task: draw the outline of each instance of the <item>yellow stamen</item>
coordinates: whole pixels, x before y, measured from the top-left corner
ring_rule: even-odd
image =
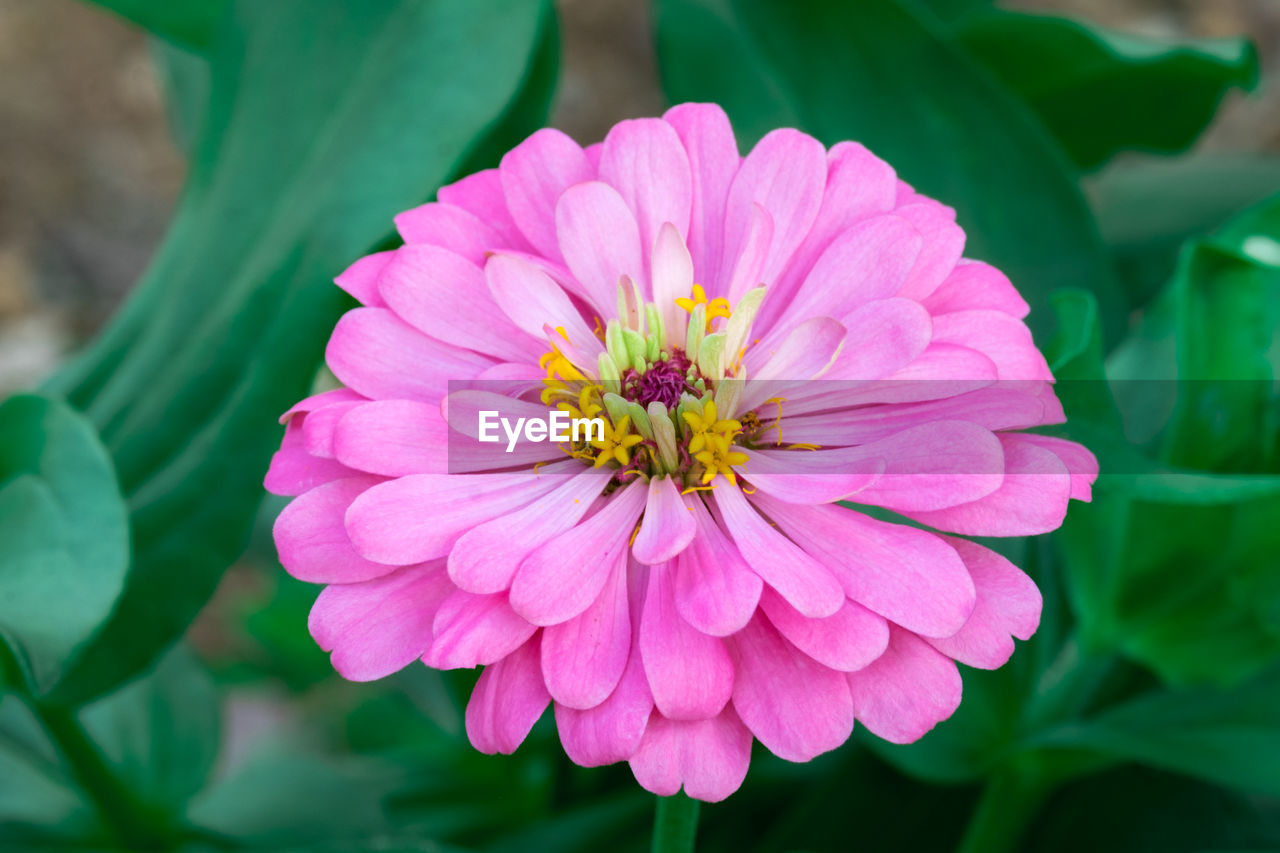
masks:
[[[691,314],[698,304],[706,305],[706,332],[711,332],[713,320],[719,317],[729,318],[731,312],[728,300],[722,297],[718,297],[709,301],[703,287],[698,284],[693,284],[692,297],[680,297],[675,299],[676,305]]]

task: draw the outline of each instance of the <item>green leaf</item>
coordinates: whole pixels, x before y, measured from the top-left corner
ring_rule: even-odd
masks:
[[[1123,322],[1119,286],[1067,160],[1028,108],[1002,89],[913,10],[894,0],[866,0],[862,2],[758,3],[741,0],[661,0],[656,4],[659,64],[665,90],[671,101],[712,100],[725,106],[742,140],[750,142],[774,127],[795,126],[830,144],[847,139],[859,140],[895,167],[903,180],[957,210],[957,219],[968,235],[967,255],[991,262],[1006,272],[1033,308],[1028,322],[1041,340],[1049,331],[1048,295],[1061,287],[1087,287],[1098,297],[1107,341],[1117,338]]]
[[[171,134],[178,147],[190,158],[199,139],[209,100],[210,68],[206,58],[156,38],[149,44],[152,61],[163,90]]]
[[[146,807],[171,814],[179,814],[186,802],[202,789],[209,776],[218,753],[220,725],[220,702],[215,686],[200,662],[181,645],[168,654],[153,673],[82,709],[81,720],[87,732],[102,751],[117,775]]]
[[[1092,170],[1121,150],[1133,149],[1172,154],[1186,149],[1209,123],[1230,87],[1254,88],[1259,76],[1257,51],[1247,39],[1161,39],[1128,35],[1066,18],[993,10],[962,17],[955,33],[968,52],[1029,104],[1080,167]]]
[[[1280,672],[1273,670],[1231,690],[1194,690],[1160,691],[1111,708],[1087,721],[1066,725],[1038,737],[1039,745],[1083,747],[1123,760],[1131,760],[1254,792],[1280,796],[1280,724],[1275,713],[1280,704]]]
[[[98,5],[163,39],[186,49],[199,52],[210,48],[219,21],[231,4],[230,0],[90,0]]]
[[[7,642],[30,691],[46,695],[62,678],[88,640],[108,616],[123,587],[127,566],[128,532],[125,509],[110,458],[89,421],[56,399],[20,394],[0,404],[0,638]]]
[[[135,552],[127,589],[109,626],[56,698],[83,703],[135,674],[181,633],[245,544],[261,494],[262,473],[281,436],[277,416],[307,391],[333,324],[349,302],[330,280],[389,232],[394,214],[424,201],[495,135],[516,134],[535,118],[528,105],[545,102],[547,41],[555,27],[549,4],[494,0],[465,4],[403,0],[374,3],[239,0],[212,48],[209,105],[176,222],[137,292],[88,353],[53,380],[99,425],[130,503]]]

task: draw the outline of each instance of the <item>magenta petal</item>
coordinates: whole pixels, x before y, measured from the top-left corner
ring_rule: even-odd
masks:
[[[715,636],[727,636],[743,628],[754,613],[761,595],[763,583],[741,557],[735,546],[717,524],[699,499],[693,503],[697,532],[691,545],[675,559],[674,593],[677,609],[684,620],[702,632]]]
[[[671,477],[654,477],[650,479],[646,506],[640,527],[632,545],[632,554],[640,563],[653,564],[670,560],[687,548],[694,538],[696,527],[690,502],[681,496],[680,491]]]
[[[886,620],[853,601],[846,600],[841,610],[829,617],[814,619],[803,616],[771,590],[765,590],[761,600],[761,607],[775,628],[795,646],[819,663],[836,670],[848,672],[864,667],[883,653],[888,643],[888,625]]]
[[[468,737],[475,748],[487,754],[511,754],[522,743],[551,700],[542,681],[539,665],[539,642],[535,637],[500,661],[485,668],[476,684],[466,710],[465,724]]]
[[[977,590],[976,604],[973,612],[959,632],[947,638],[925,639],[944,654],[970,666],[986,669],[997,669],[1006,662],[1015,648],[1010,635],[1024,640],[1030,638],[1038,626],[1042,607],[1042,597],[1034,582],[1022,571],[999,554],[967,540],[949,539],[950,544],[963,559]]]
[[[528,240],[542,255],[559,262],[562,258],[556,232],[555,208],[561,196],[568,187],[595,178],[595,170],[579,146],[561,131],[545,128],[537,131],[503,157],[500,166],[501,182],[510,216]]]
[[[523,251],[531,248],[515,223],[507,206],[500,169],[493,168],[469,175],[452,184],[440,188],[437,195],[441,202],[466,210],[491,229],[501,236],[500,246]]]
[[[432,621],[440,604],[454,589],[445,572],[442,560],[431,563],[406,567],[380,578],[353,584],[330,584],[319,594],[311,610],[308,623],[311,634],[321,648],[332,653],[331,660],[336,671],[350,681],[370,681],[392,674],[422,656],[432,644]]]
[[[511,654],[539,630],[523,619],[510,608],[505,594],[477,595],[461,590],[455,590],[441,603],[433,621],[434,640],[423,660],[427,665],[439,669],[472,668],[478,665],[490,665]],[[542,676],[535,649],[535,665],[538,669],[538,682],[542,684]]]
[[[898,512],[931,511],[959,505],[980,499],[995,492],[1002,485],[1005,460],[1000,439],[988,429],[968,421],[940,421],[911,427],[899,433],[858,447],[855,453],[885,460],[884,473],[878,480],[851,498],[854,502],[881,506]]]
[[[842,745],[852,732],[854,716],[849,687],[844,674],[821,665],[789,644],[764,617],[757,617],[729,641],[737,670],[732,705],[748,729],[772,752],[785,760],[802,762]]]
[[[445,556],[463,533],[481,523],[526,505],[564,482],[563,477],[544,472],[540,477],[524,473],[467,475],[463,476],[428,474],[406,476],[379,485],[353,501],[346,517],[346,528],[357,551],[369,559],[394,565],[407,565]]]
[[[624,274],[638,280],[644,279],[639,230],[634,216],[617,190],[603,182],[593,181],[571,187],[561,197],[555,212],[555,223],[565,261],[594,309],[604,318],[616,313],[618,283]]]
[[[460,588],[477,593],[495,593],[509,588],[521,562],[542,544],[575,526],[608,483],[611,471],[585,467],[581,472],[562,482],[556,489],[519,510],[482,523],[464,533],[449,552],[448,567],[450,576]]]
[[[384,268],[394,255],[395,251],[385,251],[368,255],[356,261],[334,280],[337,285],[366,306],[381,307],[384,303],[377,289],[377,282]]]
[[[934,341],[964,346],[981,352],[995,362],[1000,380],[1052,380],[1052,375],[1044,358],[1035,345],[1028,328],[1022,321],[1001,311],[987,310],[965,310],[934,317]]]
[[[305,450],[313,456],[325,458],[335,458],[334,435],[336,425],[345,414],[360,405],[364,401],[352,401],[323,406],[308,413],[300,419],[302,426],[302,443]]]
[[[670,564],[663,564],[650,567],[646,596],[640,623],[639,644],[645,671],[656,706],[666,716],[673,719],[703,719],[717,715],[728,701],[733,689],[734,669],[723,640],[698,631],[683,620],[676,607]]]
[[[344,514],[355,499],[380,482],[379,477],[360,476],[337,480],[318,487],[294,499],[278,516],[274,525],[274,536],[282,566],[299,580],[315,583],[351,583],[368,580],[388,574],[395,566],[366,560],[354,549],[343,523]]]
[[[1003,312],[1019,319],[1024,319],[1029,312],[1029,307],[1006,276],[994,267],[979,261],[961,260],[939,287],[926,297],[922,303],[932,314],[939,315],[967,310],[994,310]]]
[[[264,489],[274,494],[291,496],[300,495],[316,487],[338,479],[355,476],[360,473],[332,459],[314,457],[302,447],[302,426],[296,419],[287,426],[281,447],[273,456],[264,479]]]
[[[730,184],[739,169],[740,159],[735,138],[727,116],[717,104],[681,104],[668,111],[663,117],[676,131],[686,150],[690,166],[692,182],[692,199],[687,243],[693,259],[695,279],[712,291],[720,283],[725,205]]]
[[[909,631],[891,625],[889,645],[885,653],[865,668],[847,675],[857,719],[874,734],[893,743],[910,743],[916,741],[941,721],[950,717],[960,703],[962,687],[961,677],[953,661]]]
[[[599,178],[614,187],[633,212],[639,227],[640,244],[646,253],[653,246],[662,225],[670,222],[681,235],[688,231],[692,198],[692,181],[688,157],[675,130],[663,119],[634,119],[617,123],[604,139],[599,166]]]
[[[1093,453],[1080,444],[1056,437],[1033,434],[1021,434],[1018,440],[1031,444],[1054,453],[1066,466],[1071,478],[1070,499],[1090,502],[1092,494],[1092,486],[1099,474],[1099,464]]]
[[[601,766],[630,758],[639,746],[653,707],[653,703],[641,661],[637,643],[634,639],[625,670],[617,686],[606,700],[590,709],[578,710],[559,704],[555,705],[555,717],[562,744],[569,758],[583,767]]]
[[[630,766],[638,783],[647,790],[661,796],[671,796],[683,788],[687,796],[707,802],[721,802],[741,786],[749,766],[752,736],[731,707],[727,707],[717,716],[709,719],[688,721],[671,720],[656,712],[651,717],[638,750],[630,757]]]
[[[837,577],[848,597],[892,621],[928,636],[949,636],[959,630],[973,611],[976,593],[972,581],[959,556],[940,536],[904,525],[883,522],[839,506],[800,507],[757,495],[754,500],[788,534],[819,560]]]
[[[404,400],[385,400],[358,405],[345,412],[334,428],[333,445],[335,457],[352,468],[392,477],[422,473],[446,473],[448,469],[448,429],[436,406],[430,404]]]
[[[615,564],[603,589],[592,604],[576,618],[543,629],[542,650],[542,667],[548,690],[557,703],[576,709],[590,709],[605,701],[615,689],[626,665],[632,644],[632,630],[627,588],[626,564],[620,561]]]
[[[428,203],[395,216],[395,224],[406,244],[424,244],[442,247],[456,253],[475,265],[482,266],[487,253],[505,245],[507,241],[484,221],[465,209],[445,203]]]
[[[729,533],[744,559],[764,582],[775,589],[794,607],[806,616],[815,617],[829,616],[839,610],[845,598],[844,592],[829,570],[765,521],[749,503],[738,488],[723,484],[711,493],[723,519],[723,526]]]

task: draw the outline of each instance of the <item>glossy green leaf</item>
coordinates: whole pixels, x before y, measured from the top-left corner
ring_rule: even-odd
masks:
[[[209,105],[176,221],[139,289],[90,351],[53,381],[100,426],[130,503],[135,552],[128,587],[110,625],[58,698],[84,702],[139,671],[184,629],[245,543],[260,496],[263,472],[281,434],[276,417],[307,391],[331,327],[348,301],[330,280],[389,232],[393,215],[425,200],[498,133],[512,144],[539,121],[549,75],[544,70],[554,23],[548,4],[498,0],[462,5],[442,0],[368,3],[240,0],[212,50]]]
[[[1118,151],[1129,148],[1170,154],[1186,149],[1210,122],[1224,94],[1233,87],[1252,88],[1259,79],[1257,51],[1246,39],[1158,39],[1129,35],[1066,18],[993,10],[963,17],[957,26],[956,37],[972,55],[1029,104],[1080,167],[1090,169],[1099,166]]]
[[[62,678],[89,639],[105,621],[122,590],[128,562],[128,529],[125,509],[111,461],[90,422],[58,400],[34,395],[19,395],[0,404],[0,639],[7,643],[30,691],[47,694]]]
[[[1060,287],[1086,287],[1098,297],[1107,341],[1117,338],[1122,322],[1118,285],[1068,161],[1027,107],[992,81],[915,10],[895,0],[866,0],[862,2],[758,3],[741,0],[662,0],[656,3],[659,63],[665,90],[671,101],[712,100],[725,106],[742,141],[749,143],[774,127],[796,126],[829,144],[848,139],[860,141],[895,167],[903,180],[958,210],[957,219],[968,235],[966,255],[992,262],[1007,273],[1033,308],[1028,322],[1041,340],[1049,331],[1048,294]]]
[[[219,21],[231,4],[231,0],[90,0],[94,3],[174,44],[190,50],[203,51],[210,47]]]

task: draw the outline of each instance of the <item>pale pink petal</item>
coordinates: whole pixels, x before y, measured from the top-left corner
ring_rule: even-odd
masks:
[[[617,190],[605,183],[593,181],[572,186],[561,197],[555,211],[555,221],[561,249],[569,269],[580,284],[591,306],[604,317],[612,317],[616,312],[618,284],[624,274],[641,281],[643,270],[639,230],[633,214]]]
[[[804,762],[842,745],[853,731],[854,715],[848,684],[843,674],[820,664],[788,643],[763,616],[758,616],[729,641],[736,669],[736,677],[733,694],[733,707],[748,729],[774,754],[786,760]]]
[[[822,451],[792,450],[774,451],[741,449],[749,458],[741,473],[747,481],[764,493],[790,503],[810,504],[827,503],[845,499],[875,484],[885,470],[885,459],[874,457],[833,463],[826,458],[833,454]]]
[[[675,299],[689,297],[694,283],[694,270],[691,255],[679,231],[670,223],[664,223],[660,229],[653,250],[651,296],[666,329],[666,340],[669,345],[684,345],[687,314],[676,304]]]
[[[703,719],[717,715],[728,701],[733,689],[734,667],[722,640],[698,631],[683,620],[676,607],[671,564],[660,564],[649,568],[647,591],[640,623],[639,642],[645,671],[656,706],[662,714],[672,719]]]
[[[380,477],[358,476],[333,481],[317,487],[296,498],[282,511],[275,521],[273,531],[281,563],[289,573],[300,580],[315,583],[352,583],[383,576],[393,570],[394,566],[364,559],[354,548],[343,523],[344,514],[355,499],[380,482]]]
[[[460,536],[449,553],[448,568],[450,576],[460,588],[477,593],[495,593],[508,589],[521,562],[542,544],[575,526],[608,483],[612,473],[608,469],[583,468],[580,472],[564,481],[553,491],[536,499],[525,507],[477,525]]]
[[[406,244],[428,244],[445,248],[463,257],[475,265],[482,266],[487,253],[505,245],[507,241],[484,221],[465,209],[445,203],[429,203],[404,212],[395,217],[396,227]]]
[[[726,283],[709,291],[711,297],[724,296],[733,304],[747,291],[765,283],[763,277],[764,271],[772,245],[774,224],[771,214],[760,204],[752,203],[745,234],[740,242],[736,258],[726,258],[724,269],[727,274]]]
[[[368,255],[356,261],[334,280],[337,285],[366,306],[379,307],[385,305],[377,289],[377,283],[382,271],[395,253],[394,251],[385,251]]]
[[[515,326],[540,340],[546,340],[545,327],[563,328],[571,344],[593,355],[603,351],[597,339],[563,289],[543,271],[525,260],[504,255],[494,255],[485,266],[485,276],[493,299]],[[542,344],[541,351],[547,351],[548,345]],[[594,364],[584,366],[594,368]]]
[[[829,616],[841,608],[845,596],[840,586],[829,570],[763,519],[749,503],[738,488],[723,483],[712,492],[715,504],[723,518],[723,528],[728,531],[744,559],[762,580],[777,591],[794,607],[806,616],[813,617]]]
[[[823,563],[839,581],[848,597],[875,612],[914,631],[931,636],[949,636],[961,628],[973,610],[976,595],[973,583],[959,556],[940,536],[903,525],[883,522],[839,506],[799,507],[758,495],[753,499],[787,534]]]
[[[611,129],[604,140],[599,165],[599,179],[615,187],[633,212],[639,228],[640,245],[646,253],[654,246],[659,230],[665,222],[672,224],[681,235],[688,231],[692,198],[692,181],[688,156],[675,130],[663,119],[635,119],[620,122]]]
[[[727,536],[716,524],[702,501],[692,502],[697,533],[690,547],[676,558],[674,569],[674,593],[677,609],[683,619],[703,633],[715,636],[728,636],[746,625],[755,611],[763,586],[760,577],[751,570]]]
[[[605,701],[591,709],[579,710],[555,704],[555,716],[562,745],[572,761],[584,767],[601,766],[630,758],[640,745],[653,705],[638,648],[634,639],[626,667],[618,685]]]
[[[548,690],[557,703],[576,709],[588,709],[603,703],[616,688],[626,665],[632,644],[632,628],[627,589],[626,562],[616,561],[602,590],[593,603],[581,614],[565,622],[542,629],[542,668]]]
[[[825,373],[841,351],[846,339],[846,327],[830,317],[814,317],[791,328],[790,332],[773,346],[760,345],[751,349],[746,365],[751,380],[744,390],[741,406],[745,409],[753,408],[770,395],[767,384],[770,380],[805,380],[817,378]],[[764,385],[765,390],[757,390],[756,384]]]
[[[433,644],[422,660],[429,666],[439,669],[472,668],[495,663],[510,655],[526,642],[539,629],[524,620],[510,608],[505,594],[477,595],[456,588],[440,605],[433,621]],[[538,682],[542,683],[541,667],[535,650],[533,665],[537,668]]]
[[[547,541],[527,556],[520,565],[512,582],[510,592],[512,606],[528,620],[538,625],[554,625],[573,618],[584,611],[597,598],[610,572],[620,563],[625,565],[629,540],[647,496],[646,485],[638,479],[605,500],[600,510],[571,529]]]
[[[967,540],[948,538],[949,543],[963,559],[977,590],[976,607],[965,625],[954,635],[944,638],[925,638],[929,643],[944,654],[967,665],[985,669],[994,669],[1003,665],[1014,651],[1013,637],[1029,639],[1038,627],[1043,600],[1035,584],[1025,573],[999,554]]]
[[[853,671],[865,666],[884,652],[888,642],[888,624],[886,620],[855,602],[847,600],[837,613],[821,619],[814,619],[803,616],[772,590],[766,589],[761,599],[761,608],[775,628],[795,646],[820,664],[839,671]]]
[[[885,653],[865,668],[847,675],[857,719],[877,736],[894,743],[910,743],[916,741],[941,721],[951,716],[961,701],[962,682],[954,662],[911,632],[891,625],[889,645]]]
[[[557,233],[555,210],[561,195],[571,186],[595,178],[595,170],[577,143],[560,131],[548,127],[537,131],[503,157],[500,166],[502,188],[511,217],[522,233],[539,253],[557,262],[562,259]]]
[[[749,767],[752,737],[731,707],[727,707],[717,716],[709,719],[688,721],[671,720],[654,711],[639,747],[630,760],[630,766],[638,783],[647,790],[661,796],[671,796],[683,788],[687,796],[707,802],[720,802],[740,788]]]
[[[432,642],[432,623],[439,605],[454,589],[445,572],[442,560],[406,567],[380,578],[353,584],[330,584],[318,596],[310,612],[308,624],[312,636],[321,648],[332,653],[331,660],[335,670],[347,680],[370,681],[392,674],[424,655]]]
[[[727,116],[718,105],[688,103],[673,107],[663,117],[676,131],[686,149],[692,176],[692,200],[687,242],[693,261],[696,280],[713,291],[720,285],[722,248],[724,239],[724,216],[729,187],[738,170],[740,162],[736,141]]]
[[[684,500],[672,477],[654,477],[650,479],[646,506],[640,527],[632,544],[632,554],[640,563],[653,564],[670,560],[687,548],[694,537],[696,528],[690,501]]]
[[[1029,311],[1029,306],[1002,272],[983,262],[962,259],[938,288],[931,293],[923,300],[923,304],[934,315],[944,314],[967,310],[994,310],[1006,313],[1018,319],[1025,318]]]
[[[511,754],[522,743],[551,700],[542,681],[539,665],[539,644],[536,636],[508,656],[485,669],[476,684],[466,710],[465,725],[469,740],[479,751],[490,754]]]

